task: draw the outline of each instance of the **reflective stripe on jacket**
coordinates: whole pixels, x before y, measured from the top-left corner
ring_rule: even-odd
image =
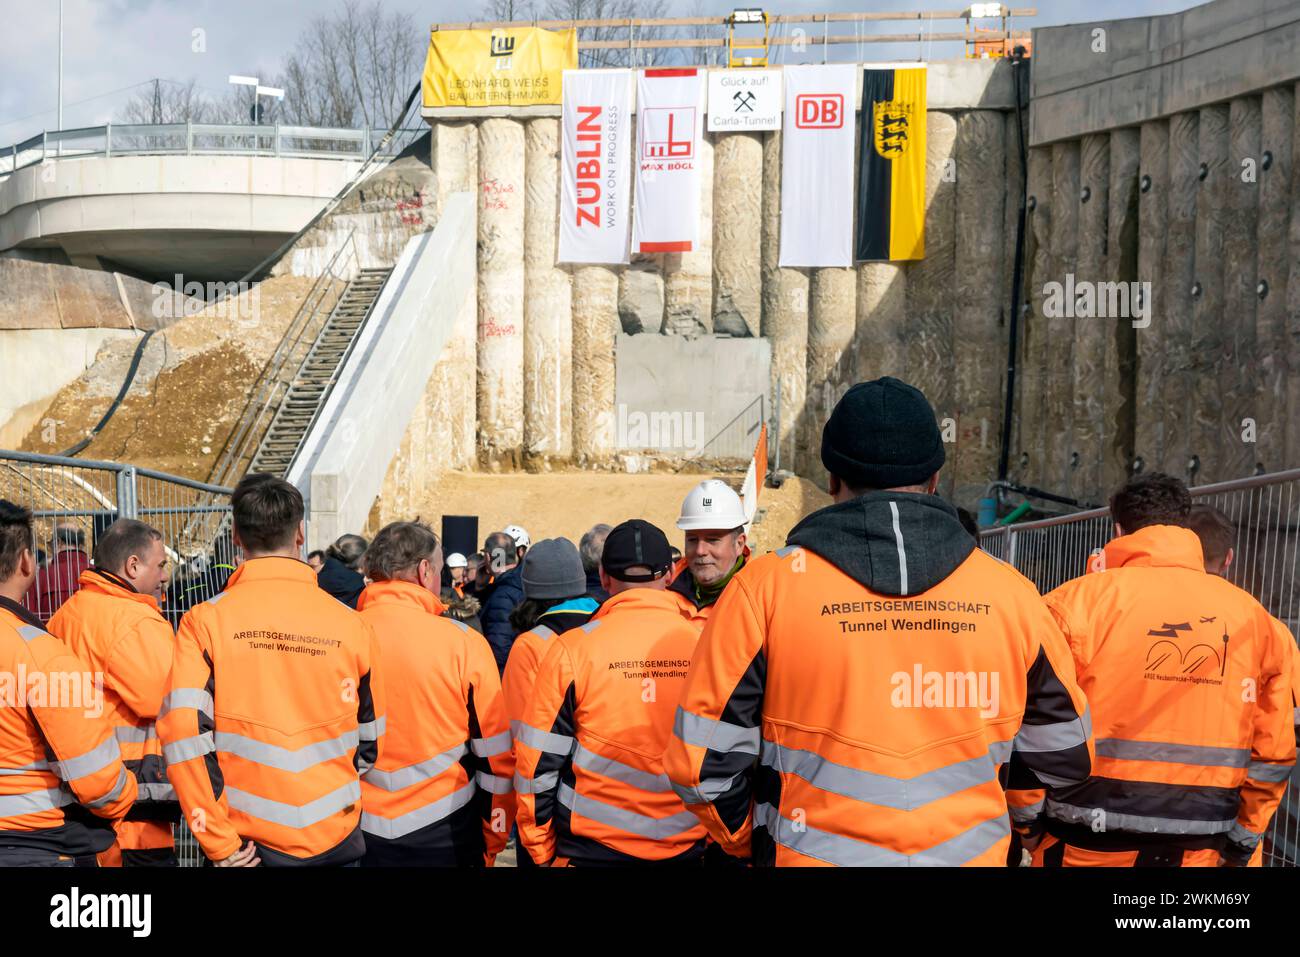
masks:
[[[1204,573],[1202,549],[1194,533],[1184,528],[1156,525],[1116,538],[1105,547],[1103,569],[1066,583],[1045,597],[1071,646],[1081,684],[1093,707],[1097,760],[1088,782],[1047,795],[1045,814],[1055,822],[1144,836],[1226,835],[1229,855],[1248,858],[1271,820],[1296,759],[1289,649],[1262,606],[1248,594],[1220,577]]]
[[[225,591],[190,610],[180,624],[176,655],[157,724],[171,781],[204,853],[215,861],[232,855],[246,838],[258,843],[264,864],[346,864],[362,856],[360,776],[381,756],[386,707],[377,644],[373,632],[359,615],[319,589],[311,566],[294,558],[266,557],[245,561],[230,578]]]
[[[97,674],[102,674],[106,714],[116,736],[125,765],[137,778],[140,793],[130,819],[162,815],[170,817],[178,810],[174,792],[167,779],[161,744],[154,727],[170,671],[175,644],[175,633],[160,612],[155,596],[140,594],[116,576],[92,569],[82,573],[78,590],[49,621],[48,628]]]
[[[514,817],[513,772],[509,724],[495,663],[485,639],[461,622],[441,616],[444,608],[435,595],[415,584],[402,581],[385,581],[368,585],[357,603],[361,616],[375,631],[387,675],[388,714],[384,755],[362,778],[362,827],[368,841],[381,840],[446,850],[467,840],[479,842],[488,867],[506,843]]]
[[[931,495],[871,493],[814,513],[791,533],[791,546],[749,561],[725,589],[701,638],[665,757],[667,772],[678,792],[724,850],[760,865],[1003,865],[1011,835],[1002,775],[1022,781],[1068,785],[1088,776],[1092,738],[1086,701],[1075,681],[1068,649],[1036,591],[1022,577],[974,547],[950,506]]]
[[[514,724],[520,837],[525,848],[538,864],[558,856],[581,862],[660,861],[703,853],[705,832],[674,791],[664,772],[662,755],[670,734],[678,697],[698,638],[697,630],[678,613],[675,599],[661,590],[633,588],[610,597],[587,624],[549,640],[523,720]]]
[[[112,821],[123,817],[137,796],[137,782],[122,763],[117,739],[103,713],[91,670],[27,611],[9,600],[0,598],[0,674],[8,679],[0,689],[4,707],[0,707],[0,845],[29,844],[72,855],[102,852],[113,843]]]

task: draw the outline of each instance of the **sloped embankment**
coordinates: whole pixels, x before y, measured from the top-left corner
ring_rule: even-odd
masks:
[[[242,295],[185,318],[153,336],[147,346],[130,392],[102,433],[80,454],[80,458],[122,461],[206,480],[224,443],[234,427],[259,376],[315,280],[306,277],[284,276],[266,280]],[[105,343],[91,368],[55,396],[21,447],[32,452],[55,453],[76,443],[90,432],[111,404],[127,372],[136,344],[133,340]]]

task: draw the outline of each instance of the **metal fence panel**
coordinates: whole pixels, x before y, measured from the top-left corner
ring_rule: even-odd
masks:
[[[1195,502],[1216,506],[1228,516],[1236,530],[1234,558],[1225,577],[1254,596],[1296,635],[1300,603],[1296,585],[1300,543],[1300,468],[1287,471],[1190,489]],[[1086,572],[1114,533],[1108,509],[1095,509],[1066,516],[982,531],[980,544],[987,552],[1009,563],[1031,579],[1043,594]],[[1264,865],[1298,867],[1300,855],[1300,771],[1293,772],[1290,785],[1264,839]]]

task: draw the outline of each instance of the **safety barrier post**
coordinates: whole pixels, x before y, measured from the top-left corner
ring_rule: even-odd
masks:
[[[117,513],[119,518],[135,518],[137,515],[136,470],[134,466],[124,466],[116,473],[116,493]]]

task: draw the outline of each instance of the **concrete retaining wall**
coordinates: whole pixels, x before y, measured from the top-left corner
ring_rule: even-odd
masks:
[[[1023,329],[1012,479],[1097,502],[1134,470],[1163,470],[1198,485],[1291,467],[1300,459],[1300,247],[1300,86],[1300,5],[1293,0],[1220,0],[1171,16],[1036,29],[1028,193],[1031,207],[1024,296],[1030,305]],[[1049,315],[1049,291],[1071,278],[1079,295],[1108,296],[1112,283],[1137,283],[1146,304],[1092,318]]]
[[[857,379],[891,374],[923,385],[941,417],[957,422],[945,491],[960,491],[970,505],[991,478],[999,436],[1011,244],[1002,233],[1019,179],[1009,64],[985,61],[931,63],[929,88],[930,254],[923,262],[806,270],[778,268],[781,133],[705,134],[701,248],[687,255],[635,256],[629,266],[564,267],[555,263],[555,226],[559,183],[558,108],[434,111],[433,179],[462,181],[474,169],[478,206],[477,337],[474,346],[478,462],[486,468],[545,468],[565,460],[596,467],[622,467],[626,451],[619,439],[618,403],[652,371],[623,355],[629,347],[650,356],[660,347],[638,339],[699,338],[701,354],[725,356],[745,348],[715,334],[766,340],[765,382],[752,381],[727,362],[714,363],[695,395],[748,390],[747,402],[781,387],[781,464],[821,478],[817,452],[822,424],[838,396]],[[468,380],[463,367],[457,379],[442,378],[445,386],[463,389]],[[669,414],[676,406],[665,396],[657,410]],[[669,342],[665,356],[683,347]]]
[[[447,198],[437,229],[410,239],[316,424],[307,437],[290,478],[308,500],[310,548],[330,542],[344,532],[363,528],[380,492],[399,510],[417,480],[437,470],[446,451],[429,443],[430,429],[410,427],[419,422],[430,379],[451,335],[463,301],[474,293],[475,267],[473,195],[463,193]]]

